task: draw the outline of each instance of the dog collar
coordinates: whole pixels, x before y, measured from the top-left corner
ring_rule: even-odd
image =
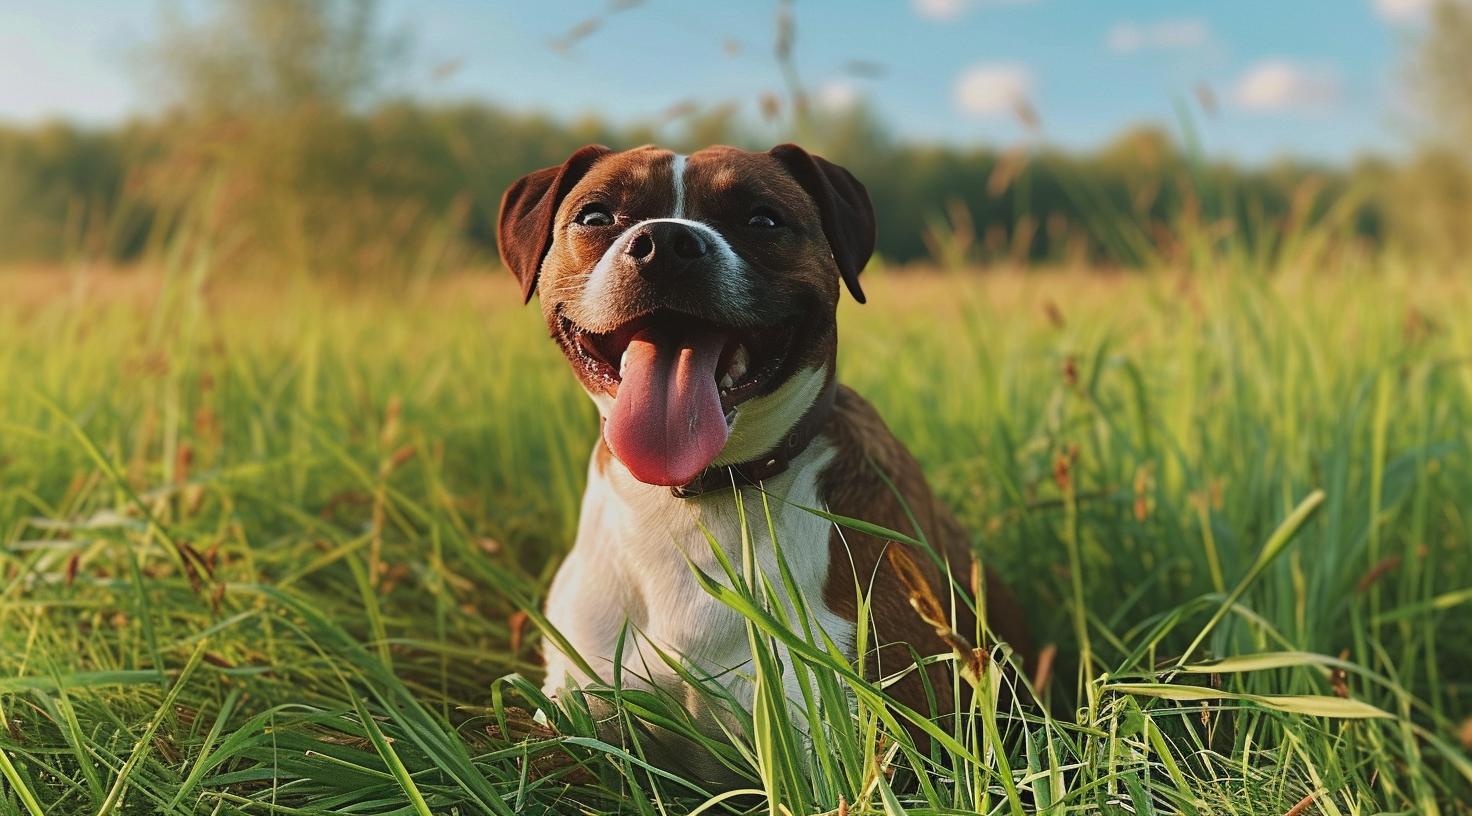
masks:
[[[757,485],[784,472],[795,458],[801,454],[821,431],[832,411],[836,400],[837,386],[836,377],[830,377],[815,401],[775,448],[762,457],[734,464],[708,467],[690,482],[669,488],[675,498],[685,499],[736,486]]]

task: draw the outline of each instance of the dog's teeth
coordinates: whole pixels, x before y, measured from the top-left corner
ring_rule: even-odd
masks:
[[[734,384],[734,380],[729,372],[722,376],[718,383],[718,387],[723,390],[730,389]]]
[[[620,358],[619,371],[620,378],[622,378],[627,364],[629,353],[628,348],[625,348]]]
[[[739,380],[744,376],[747,371],[749,363],[749,355],[745,345],[738,345],[732,354],[731,361],[728,367],[726,378],[734,382]]]

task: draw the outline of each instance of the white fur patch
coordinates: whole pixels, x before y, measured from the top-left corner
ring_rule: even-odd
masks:
[[[688,157],[683,154],[675,154],[672,161],[672,174],[674,195],[673,218],[684,218],[685,192],[685,186],[683,177]]]
[[[614,458],[600,470],[595,455],[582,505],[580,525],[575,546],[555,576],[546,607],[548,618],[605,683],[612,680],[615,645],[627,625],[622,667],[625,686],[662,688],[695,703],[687,683],[660,658],[653,646],[714,677],[748,707],[752,700],[752,662],[744,618],[702,590],[685,560],[724,585],[728,581],[701,528],[709,531],[728,559],[740,569],[742,533],[734,491],[717,491],[692,499],[675,499],[667,488],[640,483]],[[790,621],[800,631],[793,601],[784,590],[772,541],[774,532],[812,622],[853,659],[856,633],[853,624],[825,607],[822,592],[828,576],[831,523],[798,507],[821,507],[817,489],[820,474],[836,453],[821,437],[796,458],[786,472],[766,482],[774,530],[768,529],[759,491],[741,490],[757,568],[776,588]],[[587,682],[573,662],[548,643],[546,693]],[[789,698],[801,699],[792,671],[786,670],[782,679]],[[783,666],[793,665],[784,648],[779,653]]]
[[[586,314],[594,313],[611,299],[614,280],[613,264],[618,255],[623,253],[628,243],[641,227],[662,222],[679,223],[697,232],[707,243],[715,255],[714,261],[717,274],[713,278],[717,285],[709,293],[717,310],[728,313],[736,313],[752,308],[755,304],[755,295],[744,282],[751,276],[744,262],[718,230],[702,222],[677,217],[647,219],[631,225],[608,247],[590,273],[589,278],[579,298],[579,308]]]
[[[773,450],[787,433],[791,430],[813,404],[826,383],[826,366],[796,372],[771,394],[746,400],[736,408],[727,443],[713,463],[717,465],[733,464],[754,459]]]

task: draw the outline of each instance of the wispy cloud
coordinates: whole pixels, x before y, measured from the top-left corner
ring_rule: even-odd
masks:
[[[1211,38],[1210,28],[1204,20],[1197,18],[1179,18],[1145,22],[1121,22],[1113,26],[1107,33],[1106,44],[1110,51],[1123,56],[1149,50],[1163,51],[1198,48],[1207,44]]]
[[[1434,4],[1434,0],[1372,0],[1373,7],[1378,15],[1389,22],[1396,23],[1416,22],[1424,19]]]
[[[1026,104],[1033,85],[1032,72],[1025,66],[1013,63],[986,63],[972,66],[963,71],[956,80],[953,95],[955,107],[963,114],[976,117],[991,117],[1016,113],[1019,107]]]
[[[1330,67],[1321,65],[1308,65],[1284,59],[1268,59],[1257,63],[1244,72],[1233,86],[1231,98],[1240,109],[1256,113],[1323,112],[1333,108],[1340,99],[1341,89],[1338,73]]]
[[[924,18],[941,22],[949,22],[958,19],[972,9],[988,6],[1024,5],[1034,3],[1038,0],[911,0],[911,8],[918,15]]]
[[[828,82],[818,87],[814,93],[814,101],[817,107],[823,110],[834,113],[842,113],[853,109],[861,100],[863,95],[861,89],[853,82],[839,79]]]

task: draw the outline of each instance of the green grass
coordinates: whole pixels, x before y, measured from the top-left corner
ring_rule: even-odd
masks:
[[[744,562],[760,541],[720,542],[730,570],[707,586],[749,617],[759,695],[734,746],[714,746],[761,793],[717,796],[643,761],[638,718],[687,728],[670,700],[622,689],[593,690],[625,713],[624,739],[600,740],[582,700],[551,712],[551,730],[527,720],[540,700],[538,601],[574,532],[584,463],[597,423],[531,310],[517,306],[501,273],[367,293],[303,282],[251,287],[201,255],[164,263],[157,295],[86,300],[62,277],[53,292],[0,304],[0,814],[461,813],[1126,813],[1281,814],[1472,813],[1472,767],[1460,738],[1472,701],[1472,286],[1388,259],[1259,279],[1249,259],[1144,277],[906,275],[871,269],[870,306],[842,306],[842,378],[874,401],[1029,611],[1038,639],[1058,648],[1047,685],[996,698],[1003,675],[989,670],[981,688],[940,689],[972,712],[917,752],[881,687],[765,603],[779,577],[750,576]],[[795,712],[769,682],[776,642],[793,648],[807,703]],[[808,722],[812,749],[785,723]]]

